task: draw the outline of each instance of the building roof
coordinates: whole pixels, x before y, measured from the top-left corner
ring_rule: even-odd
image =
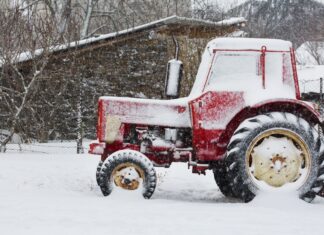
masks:
[[[221,27],[247,23],[246,19],[242,17],[238,17],[226,19],[218,22],[214,22],[210,21],[191,18],[181,17],[175,15],[169,17],[138,26],[131,28],[111,33],[85,39],[79,41],[71,42],[73,43],[58,46],[57,50],[61,49],[65,49],[67,47],[72,48],[70,47],[80,46],[108,39],[115,38],[119,36],[136,32],[155,28],[166,25],[171,25],[176,24],[196,26],[215,27]]]
[[[57,52],[65,50],[72,48],[80,47],[91,44],[96,43],[103,41],[116,39],[117,37],[133,33],[152,29],[163,26],[170,25],[196,26],[201,27],[224,27],[228,26],[241,25],[246,23],[248,21],[242,17],[238,17],[226,19],[218,22],[214,22],[210,21],[190,18],[175,16],[175,15],[169,17],[138,26],[123,30],[107,34],[105,34],[65,44],[53,46],[49,48],[50,52]],[[44,50],[42,49],[38,49],[32,53],[30,52],[26,52],[22,53],[15,58],[15,62],[22,62],[30,60],[34,57],[42,54]],[[0,67],[3,63],[0,57]]]

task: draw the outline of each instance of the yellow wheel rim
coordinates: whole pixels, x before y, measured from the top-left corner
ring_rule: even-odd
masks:
[[[119,164],[113,171],[112,173],[112,177],[115,184],[117,186],[124,189],[129,190],[134,190],[138,189],[140,185],[144,180],[144,171],[139,166],[135,164],[130,162],[126,162],[126,163]]]
[[[248,149],[246,156],[246,163],[249,176],[253,179],[253,182],[260,186],[264,182],[268,185],[274,187],[281,187],[287,184],[292,183],[299,182],[302,178],[306,179],[309,174],[311,162],[310,152],[304,140],[298,134],[286,129],[271,129],[260,134],[253,140]]]

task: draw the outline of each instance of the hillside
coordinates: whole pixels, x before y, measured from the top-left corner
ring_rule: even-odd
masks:
[[[264,37],[285,39],[293,42],[296,48],[305,41],[319,40],[324,38],[324,4],[318,2],[313,0],[270,0],[262,1],[250,0],[234,8],[227,12],[227,16],[240,16],[245,17],[248,21],[247,31],[248,31],[251,37]]]

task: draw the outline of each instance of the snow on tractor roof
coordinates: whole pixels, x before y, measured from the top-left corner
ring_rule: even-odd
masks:
[[[217,38],[209,42],[208,46],[211,50],[216,49],[238,50],[260,50],[262,46],[266,46],[267,50],[282,51],[289,51],[292,47],[292,43],[288,41],[276,39],[271,39],[251,38]]]

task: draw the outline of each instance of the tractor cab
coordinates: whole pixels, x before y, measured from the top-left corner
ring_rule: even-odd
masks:
[[[195,84],[190,95],[195,95],[210,91],[231,91],[236,92],[240,91],[244,92],[245,98],[248,103],[271,98],[286,98],[295,99],[300,97],[293,51],[291,42],[273,39],[267,39],[217,38],[209,43],[203,56],[202,63],[206,66],[200,66]],[[203,67],[209,66],[208,70]]]

